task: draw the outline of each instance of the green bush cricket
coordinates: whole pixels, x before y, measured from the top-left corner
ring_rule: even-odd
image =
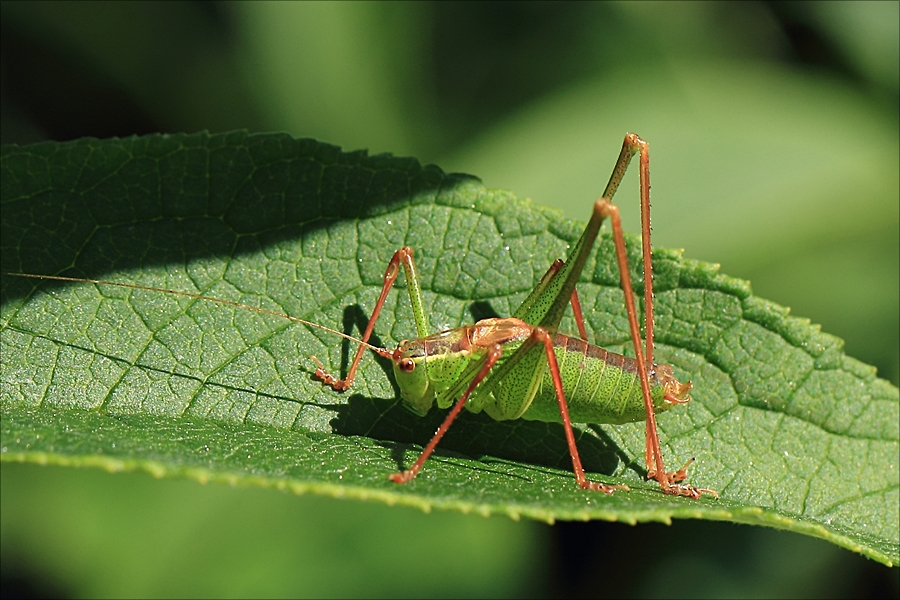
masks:
[[[90,279],[10,273],[14,275],[42,279],[84,282],[167,293],[220,303],[277,316],[338,335],[359,345],[353,361],[344,379],[331,376],[317,358],[315,377],[340,392],[351,387],[366,348],[390,360],[404,405],[417,415],[425,415],[436,401],[439,408],[453,408],[410,469],[390,476],[398,484],[414,479],[463,407],[475,412],[484,411],[495,420],[522,419],[559,422],[563,424],[577,482],[581,488],[608,493],[628,487],[591,481],[584,476],[571,422],[616,424],[646,420],[646,476],[657,481],[664,493],[698,498],[704,493],[718,497],[715,491],[686,484],[687,470],[693,459],[676,472],[665,471],[654,414],[690,400],[691,383],[679,383],[670,366],[653,363],[653,308],[649,202],[649,146],[636,135],[628,134],[602,197],[596,201],[590,221],[566,262],[556,260],[512,317],[484,319],[474,324],[430,335],[411,247],[396,250],[385,272],[382,289],[361,340],[316,323],[248,305],[190,293],[145,286]],[[610,218],[635,359],[615,354],[588,343],[576,285],[605,218]],[[618,208],[610,202],[633,156],[639,155],[645,312],[645,342],[642,343]],[[394,351],[368,344],[387,296],[403,267],[418,337],[402,341]],[[580,338],[556,332],[569,303],[572,307]]]

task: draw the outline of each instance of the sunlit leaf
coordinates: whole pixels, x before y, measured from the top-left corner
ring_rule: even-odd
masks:
[[[721,275],[713,265],[683,259],[678,251],[656,251],[658,359],[674,364],[676,374],[695,383],[694,402],[659,416],[665,457],[672,468],[694,455],[691,482],[720,491],[720,500],[671,498],[643,478],[643,424],[583,427],[579,443],[586,468],[608,483],[627,483],[634,491],[607,496],[580,491],[574,483],[561,425],[519,421],[496,424],[484,415],[463,415],[417,480],[402,487],[388,481],[387,474],[409,464],[443,417],[437,410],[420,420],[401,408],[389,364],[368,354],[353,390],[339,394],[313,380],[313,353],[334,371],[345,371],[352,347],[333,336],[286,320],[211,302],[122,288],[3,277],[0,459],[133,470],[434,508],[553,519],[659,520],[699,518],[768,525],[822,537],[888,564],[898,563],[898,390],[843,352],[841,341],[751,293],[747,283]],[[582,227],[505,192],[485,189],[476,178],[445,173],[410,159],[342,152],[333,146],[277,135],[234,134],[165,136],[5,147],[2,156],[2,270],[105,279],[197,293],[275,310],[354,333],[364,326],[379,291],[387,259],[402,244],[416,248],[427,310],[434,328],[452,327],[492,313],[508,316],[555,257],[563,257]],[[603,346],[621,350],[629,337],[609,240],[603,239],[579,286],[592,338]],[[400,290],[392,294],[376,330],[376,342],[387,346],[415,334],[408,302]]]

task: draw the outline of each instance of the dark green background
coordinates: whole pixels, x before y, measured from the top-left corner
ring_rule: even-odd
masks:
[[[847,341],[847,353],[875,365],[896,384],[898,376],[898,11],[896,3],[784,4],[413,4],[2,3],[2,142],[202,130],[284,131],[341,145],[403,155],[480,176],[489,187],[504,187],[583,220],[605,181],[625,132],[633,129],[652,143],[655,241],[662,246],[686,248],[686,256],[723,263],[723,272],[752,280],[756,294],[793,308]],[[823,542],[780,532],[710,523],[658,525],[542,525],[346,502],[127,475],[3,464],[2,473],[2,576],[6,590],[73,595],[216,595],[391,596],[520,595],[897,596],[897,573]],[[636,230],[636,176],[627,178],[621,197],[627,228]],[[681,573],[706,582],[702,588],[678,588]]]

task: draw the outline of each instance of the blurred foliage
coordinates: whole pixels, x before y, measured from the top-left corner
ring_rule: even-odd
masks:
[[[653,147],[655,242],[685,248],[688,257],[721,262],[726,273],[753,280],[754,293],[783,304],[846,340],[848,354],[875,365],[896,384],[900,373],[900,244],[898,240],[898,130],[900,19],[897,2],[812,3],[393,4],[243,3],[1,3],[0,138],[4,143],[179,131],[278,130],[374,152],[388,151],[481,176],[489,187],[503,187],[584,220],[627,130],[639,132]],[[897,597],[899,574],[818,542],[750,528],[680,524],[669,529],[598,524],[551,528],[453,515],[414,516],[403,510],[285,497],[260,491],[205,488],[183,482],[147,483],[147,478],[3,465],[2,558],[4,581],[45,582],[60,594],[337,595],[598,595],[672,595],[651,582],[676,580],[686,570],[707,574],[705,587],[677,590],[688,595],[810,596],[816,594]],[[482,560],[497,579],[465,588],[447,584],[469,577],[480,544],[505,540]],[[636,230],[636,176],[620,199],[628,228]],[[203,552],[226,548],[244,560],[207,562]],[[422,574],[422,586],[398,587],[413,571]],[[326,573],[315,559],[330,556],[340,569]],[[259,514],[269,523],[246,528],[248,516]],[[656,543],[652,561],[632,559]],[[294,531],[314,519],[321,530]],[[192,568],[173,569],[167,555]],[[415,520],[415,528],[386,523]],[[119,507],[100,511],[105,500]]]

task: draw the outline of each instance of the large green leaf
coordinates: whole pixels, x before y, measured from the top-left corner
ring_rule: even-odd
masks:
[[[843,355],[841,341],[752,294],[747,283],[720,275],[715,266],[682,258],[678,251],[656,251],[658,359],[674,364],[676,374],[695,383],[694,402],[659,416],[664,452],[670,468],[695,455],[691,482],[720,491],[720,500],[667,497],[643,477],[643,424],[583,427],[579,443],[586,468],[608,482],[629,484],[634,491],[609,496],[581,491],[575,486],[560,424],[497,421],[466,413],[452,428],[418,479],[402,487],[389,482],[386,474],[409,465],[443,416],[437,409],[421,420],[399,407],[389,363],[367,354],[354,389],[340,395],[312,379],[314,353],[334,371],[345,370],[352,347],[331,335],[283,320],[211,302],[104,286],[2,277],[2,460],[95,466],[232,482],[413,505],[544,519],[608,519],[628,522],[698,518],[768,525],[822,537],[890,565],[900,561],[898,537],[898,389],[877,378],[873,369]],[[415,247],[433,327],[452,327],[489,314],[509,315],[554,258],[563,256],[582,226],[505,193],[486,189],[473,177],[448,174],[410,159],[342,152],[333,146],[286,136],[236,133],[91,140],[2,149],[2,270],[93,277],[187,291],[269,308],[354,333],[364,326],[392,251],[405,244]],[[627,348],[627,325],[609,240],[604,238],[583,276],[580,291],[594,341],[612,349]],[[377,343],[389,345],[415,334],[407,299],[397,290],[376,327]]]

